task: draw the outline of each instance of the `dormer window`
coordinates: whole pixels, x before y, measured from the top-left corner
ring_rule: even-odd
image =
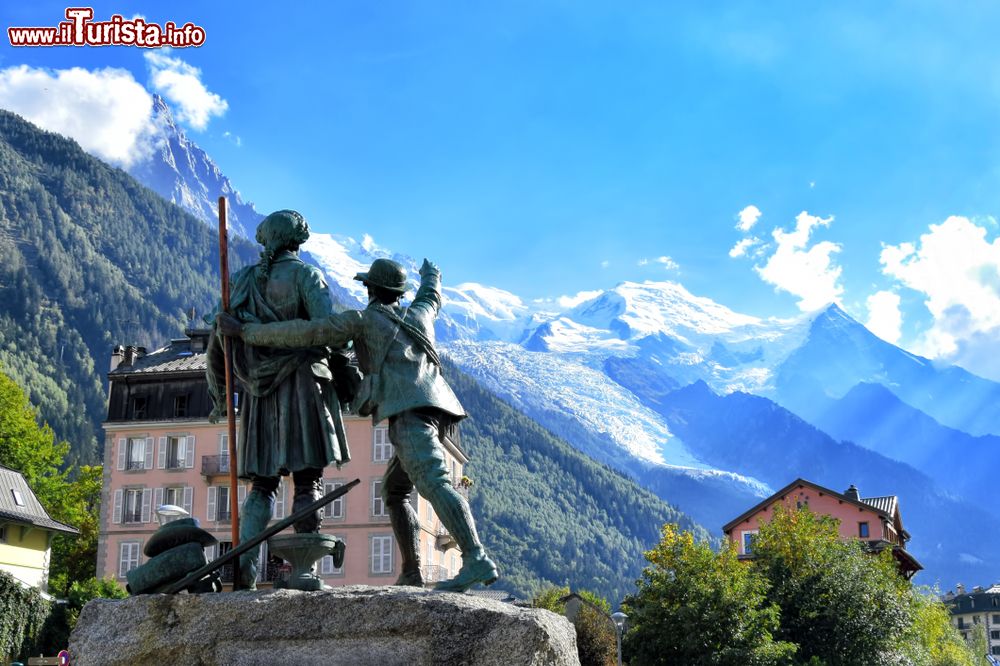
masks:
[[[25,507],[25,502],[21,493],[17,489],[12,489],[11,491],[15,505],[22,507]]]
[[[132,415],[133,419],[141,420],[147,418],[147,409],[148,401],[146,396],[135,396],[132,401]]]
[[[188,414],[188,395],[179,395],[174,397],[173,416],[176,418],[186,417]]]

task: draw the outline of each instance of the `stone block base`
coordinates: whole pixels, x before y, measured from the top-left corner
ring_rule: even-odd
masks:
[[[73,666],[154,664],[188,664],[205,666],[297,664],[408,666],[423,664],[528,665],[578,665],[574,627],[563,617],[544,610],[522,608],[474,596],[397,587],[352,586],[314,592],[288,590],[189,595],[144,595],[121,600],[93,600],[85,606],[69,642]]]

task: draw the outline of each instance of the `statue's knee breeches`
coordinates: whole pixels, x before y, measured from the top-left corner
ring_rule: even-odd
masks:
[[[389,427],[389,437],[395,448],[395,454],[403,471],[422,496],[428,497],[434,489],[451,482],[443,448],[438,439],[438,422],[433,416],[408,410],[392,418]]]

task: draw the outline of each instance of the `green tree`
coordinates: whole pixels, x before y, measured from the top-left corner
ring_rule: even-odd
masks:
[[[614,666],[617,662],[617,637],[610,618],[610,604],[606,599],[586,590],[581,590],[576,593],[596,608],[582,603],[573,621],[577,636],[577,648],[581,666]],[[537,608],[543,608],[559,614],[566,614],[566,605],[560,600],[571,593],[568,587],[549,587],[533,599],[532,605]]]
[[[53,517],[79,529],[80,535],[59,534],[53,539],[49,586],[51,592],[61,598],[69,595],[74,584],[92,579],[96,569],[100,505],[102,486],[102,468],[98,466],[82,466],[76,470],[75,478],[67,484],[62,495],[60,505],[53,511]]]
[[[910,584],[899,575],[890,549],[873,556],[860,541],[839,539],[837,520],[814,514],[806,507],[792,512],[778,506],[770,521],[762,524],[753,544],[753,569],[768,581],[767,600],[781,609],[779,638],[799,646],[798,659],[806,661],[814,657],[829,666],[869,666],[897,663],[905,632],[913,620]]]
[[[773,639],[779,628],[779,608],[775,603],[766,601],[768,582],[753,568],[740,561],[732,544],[726,545],[716,554],[707,543],[696,541],[690,533],[678,531],[674,525],[667,524],[663,528],[661,542],[645,555],[649,563],[637,584],[639,591],[627,598],[623,607],[630,620],[625,639],[625,649],[631,665],[664,664],[712,665],[743,664],[755,666],[790,664],[796,651],[794,644]]]
[[[987,652],[985,631],[980,624],[974,629],[981,639],[980,645],[975,641],[966,644],[958,630],[951,624],[949,611],[940,600],[938,590],[927,588],[911,590],[911,614],[913,619],[904,636],[902,651],[907,663],[917,666],[975,666],[984,662],[983,656]],[[978,649],[978,657],[974,651]]]

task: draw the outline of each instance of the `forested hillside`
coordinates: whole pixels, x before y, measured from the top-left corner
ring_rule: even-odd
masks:
[[[549,583],[596,591],[614,604],[630,591],[644,564],[643,553],[657,543],[662,524],[673,521],[707,541],[709,534],[692,520],[618,472],[593,461],[493,395],[448,362],[445,373],[470,416],[461,423],[462,444],[472,460],[466,469],[475,482],[469,497],[485,544],[502,569],[498,586],[528,595]]]
[[[218,297],[218,254],[216,234],[202,222],[148,190],[131,177],[85,153],[74,141],[43,131],[11,113],[0,110],[0,366],[25,389],[58,436],[71,444],[70,462],[97,463],[99,425],[105,410],[105,381],[111,349],[116,342],[156,346],[182,333],[191,309],[203,315]],[[233,263],[239,264],[256,257],[255,247],[238,239],[232,246]]]

